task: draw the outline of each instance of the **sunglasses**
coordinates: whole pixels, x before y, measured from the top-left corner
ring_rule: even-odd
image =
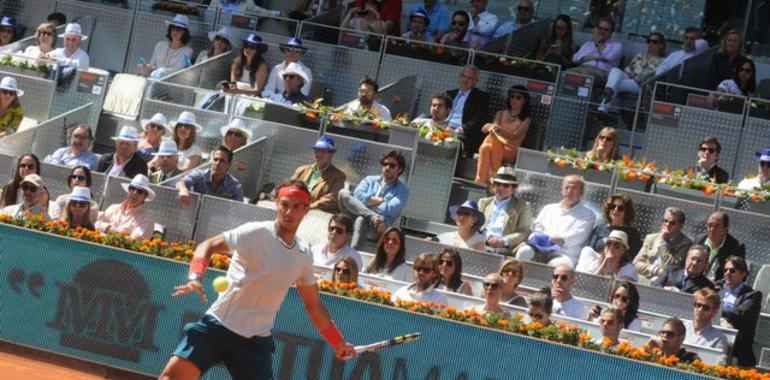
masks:
[[[608,208],[610,211],[615,210],[621,211],[621,212],[626,210],[625,205],[620,205],[612,203],[613,204],[610,204]]]
[[[613,299],[619,299],[624,303],[628,303],[630,298],[624,295],[618,294],[614,294],[613,297]]]
[[[762,167],[770,167],[770,161],[761,161],[760,160],[759,165]]]
[[[351,270],[347,268],[335,267],[334,269],[336,273],[346,274],[350,274],[351,272]]]
[[[387,162],[382,162],[381,165],[383,167],[387,167],[391,169],[394,169],[398,167],[398,165],[397,163]]]
[[[712,153],[712,154],[716,152],[716,148],[708,147],[701,147],[700,146],[699,151],[704,152]]]
[[[613,319],[600,319],[599,318],[598,323],[602,325],[606,325],[611,326],[615,324],[615,320]]]
[[[87,207],[90,203],[91,202],[83,201],[72,201],[69,203],[73,206],[72,207],[82,208]]]
[[[133,192],[140,195],[146,195],[147,193],[147,191],[143,189],[133,186],[129,186],[128,188],[129,192]]]
[[[659,39],[648,39],[647,42],[648,44],[652,43],[653,44],[661,44],[663,41]]]
[[[552,280],[555,281],[566,282],[569,278],[569,276],[565,274],[556,274],[552,275]]]
[[[70,181],[74,180],[81,181],[85,181],[87,180],[86,176],[71,174],[73,175],[69,175],[68,178]]]
[[[444,259],[440,260],[439,265],[450,267],[452,267],[454,266],[454,262],[451,260],[442,260]]]
[[[27,164],[21,163],[17,166],[20,168],[23,168],[33,170],[36,168],[36,164]]]
[[[282,76],[284,77],[282,78],[287,79],[294,79],[299,78],[299,76],[295,74],[286,74]]]
[[[54,34],[53,32],[45,31],[39,31],[39,35],[42,36],[53,36]]]
[[[517,9],[518,11],[523,12],[527,12],[532,10],[531,8],[524,6],[518,6]]]
[[[466,210],[458,210],[456,213],[457,216],[472,216],[473,214],[473,212]]]
[[[713,306],[705,304],[704,303],[694,302],[693,306],[695,310],[696,309],[702,309],[705,311],[711,311]]]
[[[496,282],[484,282],[483,285],[484,289],[496,290],[500,288],[501,284]]]
[[[463,26],[467,25],[467,23],[462,21],[453,21],[452,24],[452,26]]]
[[[177,128],[181,128],[192,129],[193,127],[193,125],[187,124],[182,124],[180,123],[176,125]]]
[[[416,272],[423,273],[431,273],[433,272],[433,268],[429,267],[414,267],[414,271]]]
[[[735,268],[725,268],[724,271],[726,273],[738,273],[739,271]]]
[[[341,227],[331,226],[328,228],[328,232],[330,233],[334,233],[338,235],[341,235],[345,233],[345,229]]]
[[[385,238],[383,241],[384,243],[389,244],[397,245],[400,244],[400,239],[398,238]]]
[[[611,136],[599,135],[598,138],[599,141],[605,141],[612,140],[612,138]]]
[[[524,96],[523,96],[519,94],[516,94],[509,97],[513,100],[524,100]]]
[[[238,137],[242,138],[245,137],[241,132],[235,131],[228,131],[226,134],[226,136]]]
[[[506,183],[497,182],[493,182],[493,186],[496,187],[500,187],[509,188],[514,186],[514,185]]]
[[[169,27],[171,31],[182,31],[186,29],[178,26],[171,25]]]
[[[678,335],[676,332],[668,330],[661,330],[659,333],[659,335],[668,338],[676,337]]]
[[[22,185],[19,187],[23,190],[22,191],[34,193],[35,192],[37,192],[38,188],[39,187],[27,185],[25,184],[26,185]]]
[[[245,49],[257,49],[257,45],[253,44],[244,44],[243,47]]]
[[[8,90],[2,89],[4,90],[0,90],[0,93],[3,95],[16,95],[16,91]]]
[[[165,127],[161,125],[152,123],[148,125],[149,130],[150,129],[154,129],[160,131],[166,130],[165,129]]]

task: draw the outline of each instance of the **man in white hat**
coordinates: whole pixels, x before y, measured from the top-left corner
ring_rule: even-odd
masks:
[[[153,201],[155,197],[155,193],[150,186],[149,180],[144,174],[138,174],[128,183],[121,184],[127,194],[126,198],[123,202],[109,206],[105,211],[100,214],[95,225],[96,229],[104,233],[124,233],[135,239],[148,239],[152,237],[154,229],[154,219],[150,213],[145,209],[144,203]]]
[[[90,127],[84,124],[81,124],[68,130],[68,137],[69,145],[58,149],[52,154],[45,157],[44,162],[57,165],[72,167],[82,165],[87,167],[93,171],[97,166],[98,159],[91,149],[93,137]]]
[[[243,188],[238,179],[228,173],[233,156],[232,152],[224,146],[220,146],[212,152],[210,168],[205,170],[196,169],[186,175],[175,185],[179,192],[179,201],[184,205],[189,205],[190,201],[190,190],[205,195],[210,195],[242,202],[244,198]]]
[[[59,65],[77,67],[83,69],[89,68],[90,60],[88,55],[84,50],[80,48],[81,43],[89,37],[82,34],[82,30],[80,25],[76,23],[71,23],[67,25],[63,34],[58,37],[63,39],[63,47],[55,49],[51,53],[51,58],[55,59]]]
[[[170,139],[163,139],[157,152],[151,154],[158,159],[156,159],[157,166],[149,168],[149,176],[151,183],[158,184],[166,180],[182,173],[177,167],[179,154],[175,141]]]
[[[306,86],[309,79],[306,72],[296,63],[289,63],[281,74],[283,81],[283,91],[279,93],[276,93],[269,97],[270,101],[287,105],[292,105],[310,100],[311,99],[300,91]]]
[[[46,220],[50,219],[47,208],[40,205],[41,198],[45,196],[44,185],[42,178],[37,174],[28,174],[20,183],[20,190],[22,190],[23,196],[22,202],[14,205],[7,206],[0,210],[0,214],[9,215],[15,218],[19,218],[23,217],[25,212],[29,212],[34,215],[43,214]]]
[[[96,172],[106,173],[111,176],[123,176],[131,178],[139,174],[146,174],[148,169],[145,161],[137,152],[137,144],[139,140],[137,129],[131,126],[123,126],[120,130],[118,136],[112,138],[116,143],[116,152],[113,154],[106,154],[102,156],[97,165]]]
[[[282,93],[284,89],[284,79],[282,74],[287,68],[289,64],[294,63],[300,66],[306,76],[306,81],[301,91],[305,96],[309,96],[312,83],[312,71],[300,61],[308,49],[302,45],[302,40],[292,37],[285,43],[280,44],[279,46],[284,55],[284,61],[273,67],[269,75],[267,83],[262,93],[262,97],[268,98],[277,93]]]

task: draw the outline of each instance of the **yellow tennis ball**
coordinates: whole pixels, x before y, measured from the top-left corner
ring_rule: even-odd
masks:
[[[211,286],[215,289],[214,290],[220,293],[225,292],[229,287],[229,283],[226,277],[224,276],[220,276],[216,278],[215,278]]]

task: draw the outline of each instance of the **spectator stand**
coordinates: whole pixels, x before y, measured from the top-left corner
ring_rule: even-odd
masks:
[[[702,13],[705,8],[706,0],[676,0],[670,1],[648,0],[639,1],[626,1],[622,28],[624,32],[644,34],[654,30],[662,33],[667,36],[680,35],[685,28],[692,25],[702,25]]]
[[[295,37],[298,29],[299,21],[289,18],[279,17],[275,17],[264,15],[257,15],[234,12],[230,12],[222,8],[218,8],[217,21],[217,30],[225,25],[232,30],[238,29],[250,31],[256,31],[259,35],[264,37],[264,34],[271,34],[283,36],[284,40],[289,37]]]
[[[61,195],[71,194],[71,189],[68,185],[69,181],[68,177],[72,169],[68,167],[41,162],[41,171],[47,190],[50,195],[50,201],[55,201]],[[92,199],[98,204],[102,204],[103,195],[107,178],[105,174],[91,171],[91,188]],[[109,205],[103,205],[105,206],[102,210]]]
[[[541,19],[520,28],[511,33],[508,39],[509,43],[506,50],[508,55],[514,57],[519,57],[530,58],[534,57],[538,50],[542,41],[547,37],[550,30],[553,19],[550,17]]]
[[[19,89],[24,90],[24,96],[20,97],[19,101],[24,110],[24,119],[19,129],[22,130],[48,120],[52,113],[52,107],[56,85],[56,81],[44,78],[42,73],[35,71],[22,71],[10,66],[0,66],[0,77],[10,76],[14,77],[17,81]]]

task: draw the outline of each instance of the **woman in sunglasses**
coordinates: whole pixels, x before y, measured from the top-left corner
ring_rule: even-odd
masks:
[[[193,57],[193,49],[188,45],[192,37],[190,33],[188,16],[178,14],[170,21],[164,21],[168,25],[166,37],[167,40],[160,41],[156,44],[151,58],[149,63],[140,63],[138,66],[139,74],[145,76],[149,75],[153,77],[162,77],[185,68],[190,64]]]
[[[0,200],[0,208],[17,204],[21,201],[22,197],[21,183],[25,176],[32,174],[36,174],[40,175],[40,162],[36,155],[30,153],[30,154],[21,155],[17,161],[16,168],[14,172],[14,177],[3,187],[2,196]],[[45,206],[47,209],[48,196],[45,197]]]
[[[630,224],[635,220],[635,211],[633,203],[630,197],[625,193],[619,193],[610,196],[605,202],[602,207],[603,215],[606,222],[595,227],[589,239],[588,245],[581,250],[578,266],[578,268],[585,266],[581,262],[585,261],[592,262],[600,252],[604,252],[605,244],[604,239],[608,237],[612,231],[617,230],[623,231],[627,235],[628,253],[633,261],[642,246],[642,241],[640,232]]]
[[[603,239],[604,243],[604,248],[598,256],[588,259],[588,256],[582,256],[576,268],[579,271],[605,276],[609,276],[616,280],[624,280],[636,282],[638,277],[629,252],[628,238],[625,232],[618,230],[612,230],[607,238]]]
[[[638,312],[640,303],[640,299],[638,291],[634,284],[629,282],[617,282],[610,294],[608,302],[609,306],[621,311],[624,315],[623,328],[634,331],[640,331],[641,327],[641,322],[638,317]],[[591,321],[599,317],[603,309],[601,305],[595,305],[590,311],[587,320]]]
[[[496,273],[491,273],[486,276],[483,281],[483,289],[481,297],[484,301],[483,304],[472,306],[468,309],[474,310],[480,314],[485,315],[490,313],[494,313],[501,317],[508,318],[511,314],[502,308],[500,304],[502,284],[502,278]]]
[[[460,205],[449,207],[450,214],[457,225],[457,231],[443,233],[436,236],[439,243],[465,249],[471,249],[481,251],[485,251],[485,239],[484,235],[480,233],[480,228],[484,225],[485,219],[484,213],[480,211],[476,202],[469,200]]]
[[[571,17],[565,14],[561,14],[557,16],[552,24],[551,29],[548,35],[541,44],[536,54],[536,60],[559,64],[564,69],[571,67],[573,65],[571,59],[576,50],[576,47],[573,41],[573,30]]]
[[[527,307],[527,301],[524,296],[517,293],[517,289],[524,277],[524,267],[517,259],[506,259],[501,265],[497,273],[502,278],[501,297],[501,302],[522,307]]]
[[[24,95],[24,91],[18,88],[18,84],[15,78],[9,76],[3,78],[0,82],[0,138],[13,134],[19,127],[24,117],[24,111],[18,98]]]
[[[36,41],[36,45],[30,46],[24,50],[23,55],[29,57],[37,59],[41,58],[46,59],[50,58],[49,54],[54,50],[57,38],[56,37],[54,24],[47,22],[40,24],[37,28],[35,33]]]
[[[411,282],[410,270],[409,266],[405,263],[405,236],[401,229],[397,227],[388,227],[382,235],[377,245],[375,256],[369,263],[365,270],[366,273],[389,279],[405,282]]]
[[[92,215],[95,211],[94,203],[92,202],[90,189],[85,187],[76,186],[72,188],[72,193],[67,195],[67,203],[59,218],[60,220],[68,222],[69,228],[77,228],[79,227],[90,230],[95,230],[94,224],[95,218],[92,220]]]
[[[438,269],[439,275],[437,288],[441,290],[446,290],[467,295],[472,295],[471,285],[462,280],[462,259],[459,252],[453,249],[446,248],[441,251],[438,257]]]
[[[550,317],[553,309],[553,301],[550,287],[545,287],[532,294],[529,298],[528,309],[528,313],[531,322],[538,322],[546,326],[550,325],[551,323]]]
[[[212,31],[208,33],[208,37],[211,42],[211,47],[207,50],[201,51],[196,59],[196,63],[199,63],[227,52],[232,49],[232,42],[231,44],[232,37],[227,27],[223,27],[218,31]]]
[[[611,127],[604,127],[597,135],[590,151],[586,152],[586,158],[595,161],[606,162],[618,159],[619,143],[619,136],[616,129]]]
[[[358,278],[359,266],[353,258],[349,256],[345,256],[337,261],[334,266],[332,276],[332,281],[335,285],[341,283],[354,283],[358,287]]]
[[[743,96],[751,97],[756,95],[756,74],[755,65],[753,61],[747,58],[741,65],[736,67],[734,71],[731,79],[727,79],[721,82],[716,88],[717,92],[730,95]]]
[[[268,78],[269,69],[266,61],[262,55],[268,50],[268,46],[258,34],[251,33],[242,40],[242,46],[239,56],[235,58],[231,66],[230,81],[224,86],[223,91],[230,93],[235,93],[244,94],[252,96],[259,96],[265,88]]]
[[[72,168],[67,178],[67,183],[69,188],[74,190],[77,187],[89,189],[89,202],[92,198],[90,191],[92,181],[91,171],[86,166],[80,165]],[[68,205],[71,194],[62,194],[52,204],[49,212],[52,219],[60,219]],[[92,224],[95,223],[98,216],[98,206],[95,202],[91,202],[89,209],[89,219]]]

